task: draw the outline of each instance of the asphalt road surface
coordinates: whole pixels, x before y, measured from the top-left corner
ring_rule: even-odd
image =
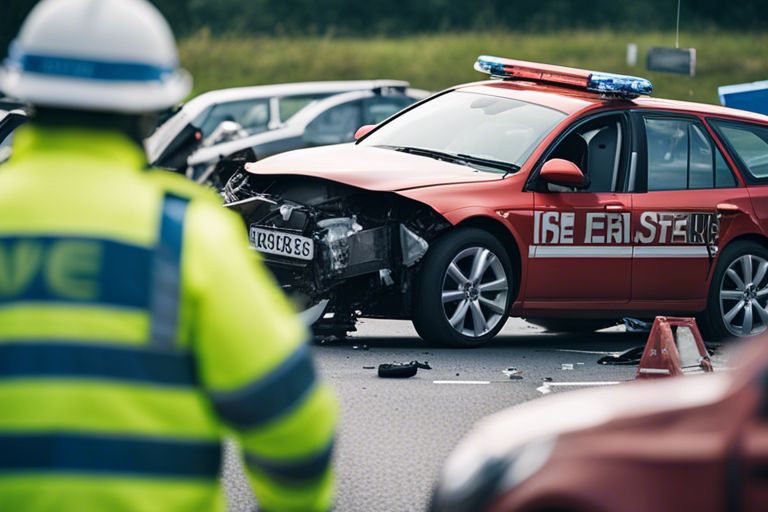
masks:
[[[580,335],[550,334],[519,319],[511,319],[495,342],[483,348],[466,350],[432,348],[420,340],[408,321],[363,320],[351,340],[315,347],[316,361],[324,378],[335,388],[342,411],[335,461],[338,484],[336,510],[342,512],[399,512],[422,511],[427,508],[433,484],[445,458],[478,419],[516,404],[541,397],[544,379],[551,379],[545,391],[560,393],[583,386],[558,386],[558,383],[588,383],[632,380],[637,369],[633,366],[603,366],[596,363],[606,353],[619,352],[644,343],[647,335],[628,334],[620,327]],[[252,512],[256,506],[240,472],[234,450],[229,450],[224,477],[231,512]],[[376,369],[363,369],[394,361],[407,362],[413,360],[428,361],[433,370],[420,370],[414,378],[401,380],[377,378]],[[502,371],[510,367],[518,368],[523,374],[523,380],[510,380]]]

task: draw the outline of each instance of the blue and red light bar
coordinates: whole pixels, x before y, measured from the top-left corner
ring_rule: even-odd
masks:
[[[474,66],[476,70],[490,75],[495,78],[528,80],[569,86],[593,92],[630,98],[642,95],[651,95],[653,88],[652,83],[647,79],[630,76],[584,70],[573,68],[522,61],[489,56],[479,56]]]

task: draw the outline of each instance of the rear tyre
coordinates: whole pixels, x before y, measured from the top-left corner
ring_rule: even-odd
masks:
[[[428,251],[418,275],[414,298],[413,323],[420,336],[429,343],[454,347],[476,347],[486,344],[500,331],[507,319],[512,298],[513,282],[513,273],[509,257],[500,242],[488,232],[475,228],[459,228],[438,239]]]
[[[754,336],[768,330],[768,249],[756,242],[745,241],[734,243],[725,248],[719,257],[708,294],[707,309],[697,317],[704,336],[709,341],[717,341],[727,338]]]

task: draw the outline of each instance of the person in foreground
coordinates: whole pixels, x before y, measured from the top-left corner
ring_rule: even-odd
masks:
[[[163,16],[145,0],[42,0],[28,16],[0,74],[0,91],[28,102],[36,109],[31,125],[17,132],[13,158],[0,173],[0,511],[223,511],[226,502],[219,483],[222,439],[233,434],[242,447],[248,474],[262,511],[324,511],[332,506],[334,486],[331,461],[337,406],[330,390],[318,381],[306,340],[307,332],[243,238],[241,220],[223,209],[214,195],[169,173],[147,171],[139,142],[152,124],[152,115],[181,101],[191,89],[191,78],[179,68],[174,38]]]

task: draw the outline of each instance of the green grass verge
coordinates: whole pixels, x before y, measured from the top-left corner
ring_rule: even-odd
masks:
[[[723,32],[719,31],[680,34],[681,47],[697,48],[697,76],[691,77],[645,71],[645,54],[651,46],[674,46],[674,33],[625,33],[601,31],[593,32],[554,32],[546,35],[498,32],[430,35],[397,38],[265,38],[212,38],[205,31],[180,42],[181,61],[194,75],[196,80],[195,93],[225,87],[316,80],[391,78],[407,80],[417,87],[435,91],[459,83],[480,80],[484,76],[471,69],[477,55],[486,54],[648,77],[655,85],[654,96],[718,104],[717,87],[721,85],[768,79],[768,34]],[[631,42],[639,46],[639,64],[631,68],[626,65],[626,46]]]

